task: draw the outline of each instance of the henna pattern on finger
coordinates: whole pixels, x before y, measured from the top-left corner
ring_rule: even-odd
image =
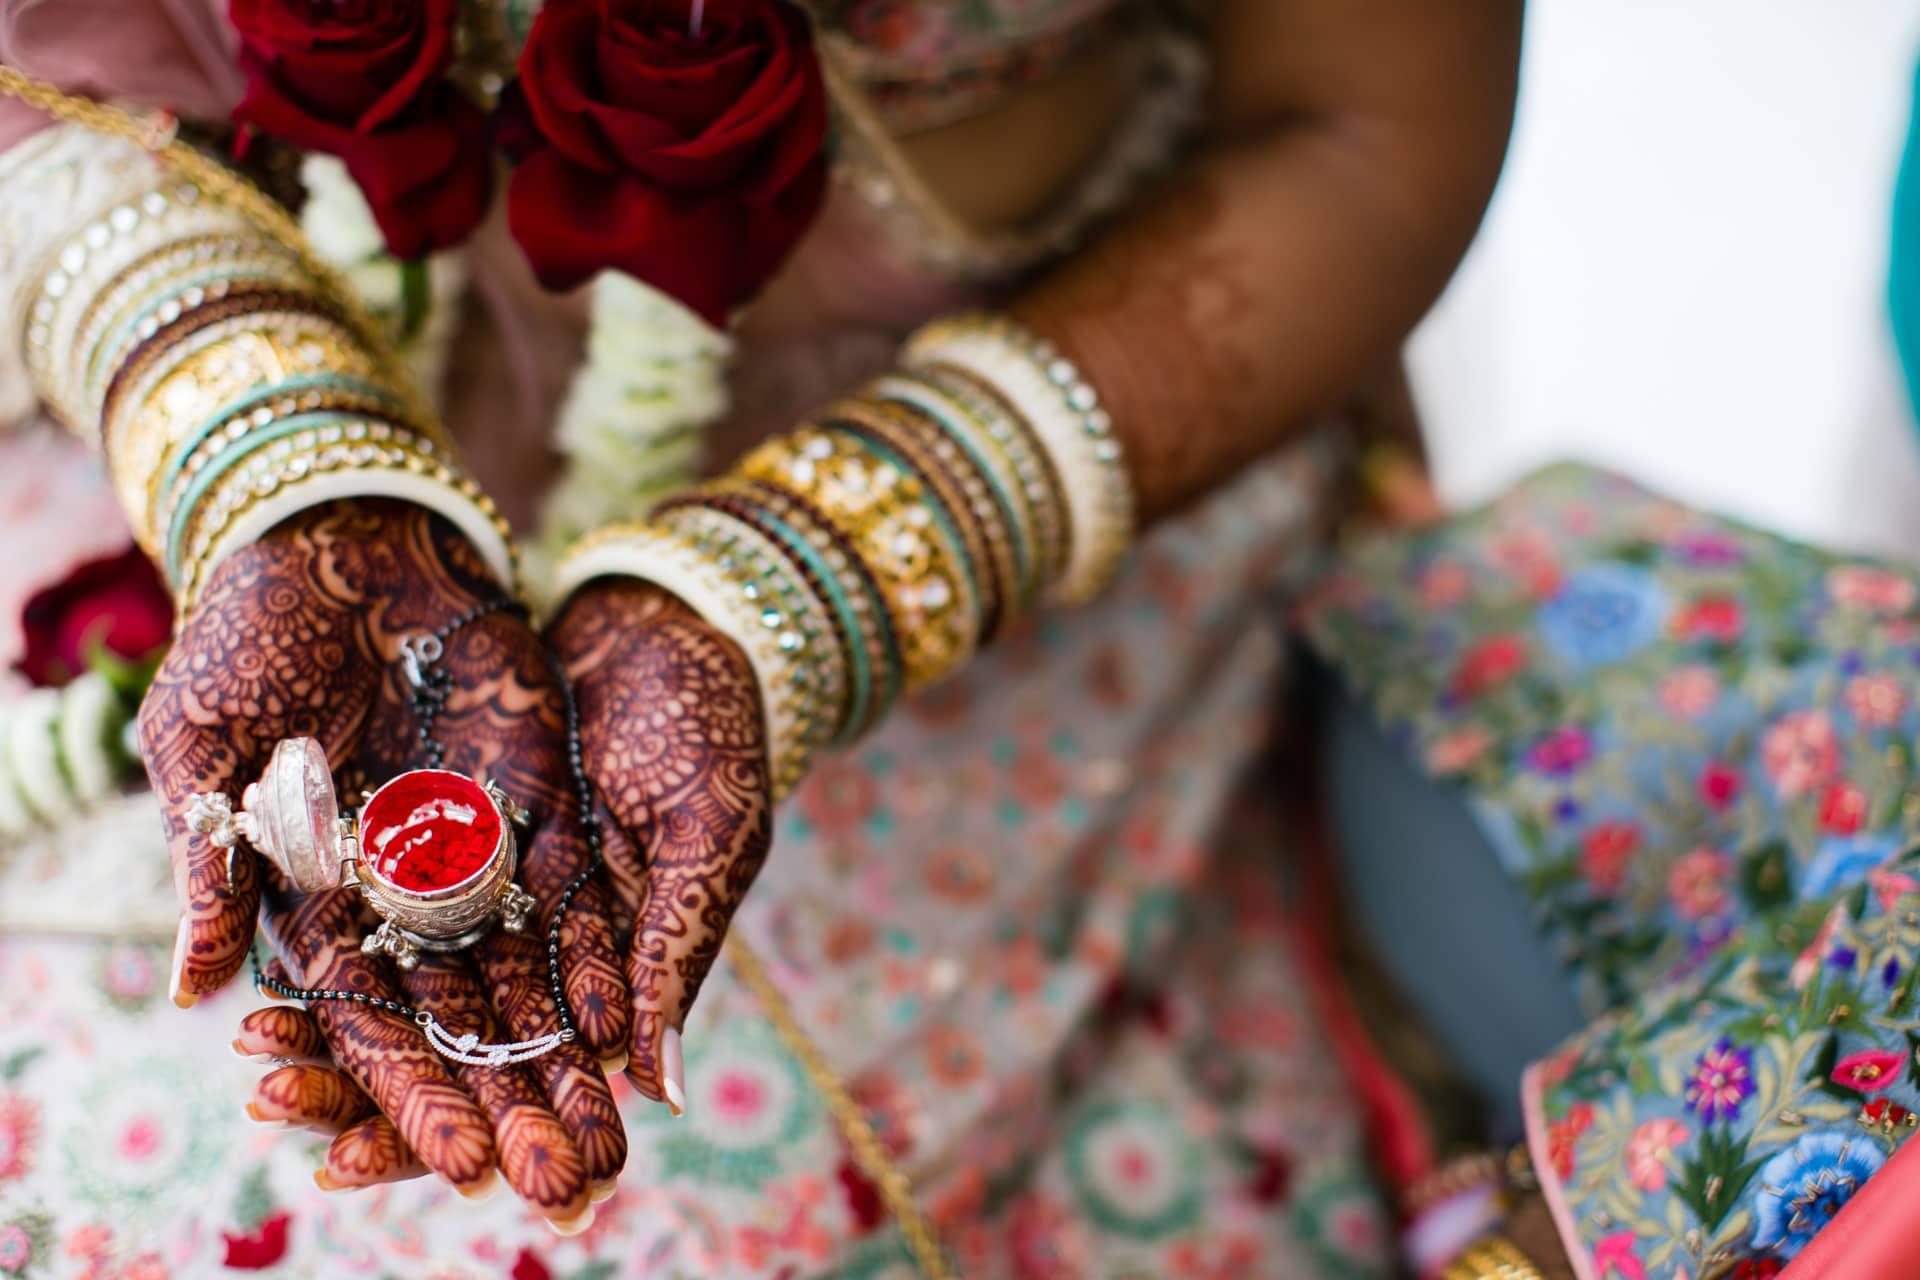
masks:
[[[617,1176],[625,1164],[629,1144],[618,1109],[595,1055],[578,1041],[562,1045],[530,1064],[543,1086],[553,1109],[585,1159],[589,1180],[597,1185]],[[526,1039],[555,1024],[556,1010],[545,978],[544,947],[530,938],[497,931],[484,939],[476,950],[492,1004],[508,1035]]]
[[[473,1095],[492,1125],[501,1171],[515,1194],[546,1218],[564,1221],[575,1218],[588,1207],[590,1190],[584,1158],[524,1065],[496,1069],[464,1063],[454,1069],[459,1080]],[[490,1014],[480,980],[465,957],[426,955],[416,969],[401,976],[408,999],[417,1007],[430,1008],[452,1036],[473,1034],[488,1042],[500,1040],[500,1030]]]
[[[325,1034],[335,1061],[375,1102],[422,1161],[465,1194],[475,1194],[493,1182],[496,1154],[490,1126],[476,1103],[455,1083],[412,1021],[363,1004],[329,1000],[316,1002],[310,1011]],[[283,904],[278,894],[269,894],[267,924],[303,984],[388,998],[398,998],[379,966],[360,952],[357,941],[365,929],[365,913],[350,890],[333,890]]]
[[[241,1019],[233,1045],[236,1052],[244,1056],[258,1056],[324,1063],[331,1058],[318,1022],[305,1009],[284,1005],[271,1005],[251,1012]]]
[[[619,865],[614,879],[640,885],[626,975],[634,999],[634,1032],[627,1074],[639,1092],[664,1101],[661,1055],[664,1030],[681,1026],[718,954],[735,910],[764,862],[771,840],[771,804],[765,733],[756,679],[743,653],[675,598],[640,584],[608,582],[590,586],[577,595],[550,632],[550,641],[575,678],[588,770],[632,845],[609,846],[609,858],[638,856],[644,866]]]
[[[346,1129],[329,1145],[323,1165],[315,1174],[315,1183],[324,1190],[345,1190],[404,1180],[424,1175],[428,1171],[388,1119],[377,1114]]]
[[[374,1113],[374,1102],[349,1078],[331,1067],[299,1064],[282,1067],[265,1075],[256,1085],[253,1098],[247,1105],[248,1115],[258,1122],[284,1121],[296,1125],[338,1131]]]

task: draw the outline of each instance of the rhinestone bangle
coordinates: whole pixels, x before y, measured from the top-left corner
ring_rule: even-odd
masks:
[[[1069,517],[1068,563],[1052,591],[1062,603],[1083,603],[1102,589],[1117,567],[1133,534],[1134,503],[1119,441],[1092,385],[1050,344],[1000,315],[970,314],[933,322],[908,340],[903,358],[910,369],[945,363],[970,371],[999,391],[1033,433],[1059,473]]]

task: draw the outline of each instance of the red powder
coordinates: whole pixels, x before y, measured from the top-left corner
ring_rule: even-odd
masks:
[[[367,868],[383,881],[415,893],[451,887],[469,878],[489,861],[501,838],[500,817],[482,788],[468,777],[447,771],[423,770],[404,774],[382,787],[366,804],[360,819],[361,852]]]

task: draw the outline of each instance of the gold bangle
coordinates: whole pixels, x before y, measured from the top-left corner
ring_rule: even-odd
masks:
[[[900,643],[905,689],[909,692],[933,683],[965,662],[979,639],[979,597],[967,576],[957,538],[942,527],[920,480],[870,451],[853,433],[809,426],[763,444],[741,461],[738,474],[793,493],[844,531],[878,584]]]
[[[842,424],[893,451],[931,492],[931,497],[952,514],[969,569],[969,576],[980,592],[981,636],[997,635],[1012,606],[1016,583],[1010,536],[993,508],[982,479],[957,457],[955,447],[927,415],[898,402],[862,396],[839,402],[817,416],[823,423]]]
[[[208,331],[205,342],[194,342],[180,359],[158,361],[138,403],[131,403],[108,424],[107,462],[121,505],[133,529],[150,552],[157,552],[164,541],[171,504],[161,510],[159,487],[170,462],[182,448],[195,448],[195,433],[249,395],[301,375],[326,372],[367,381],[379,376],[375,363],[360,358],[346,331],[322,316],[283,311],[251,313]]]
[[[1471,1245],[1442,1270],[1440,1280],[1544,1280],[1543,1273],[1514,1245],[1502,1236],[1492,1236]]]

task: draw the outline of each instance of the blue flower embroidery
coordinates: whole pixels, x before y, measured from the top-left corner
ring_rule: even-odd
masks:
[[[1537,615],[1536,624],[1548,647],[1572,669],[1581,670],[1622,661],[1657,638],[1668,610],[1667,597],[1653,574],[1629,565],[1602,563],[1585,568],[1571,577]]]
[[[1849,837],[1831,836],[1822,842],[1803,870],[1799,897],[1804,901],[1818,900],[1853,885],[1901,851],[1901,843],[1889,835],[1861,834]]]
[[[1756,1217],[1755,1246],[1791,1260],[1885,1162],[1886,1157],[1875,1142],[1838,1132],[1811,1133],[1770,1159],[1760,1170],[1754,1208]]]

